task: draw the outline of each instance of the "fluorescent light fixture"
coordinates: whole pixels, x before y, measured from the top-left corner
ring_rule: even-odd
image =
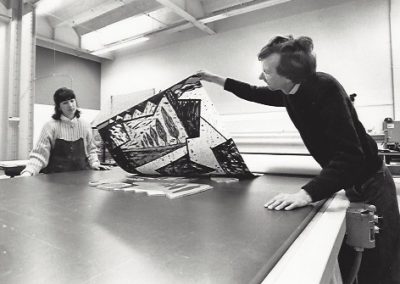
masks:
[[[134,16],[114,23],[94,31],[84,34],[81,39],[82,48],[87,49],[93,51],[99,50],[107,46],[112,45],[117,42],[123,42],[124,40],[143,37],[147,33],[164,28],[168,25],[161,23],[162,21],[155,20],[155,16],[146,15]]]
[[[111,51],[116,50],[130,46],[143,42],[147,41],[150,38],[146,37],[141,37],[134,39],[130,40],[126,40],[114,43],[109,45],[104,48],[91,52],[91,54],[96,55],[100,55]]]
[[[138,37],[150,31],[164,27],[164,26],[150,17],[146,15],[140,15],[138,16],[134,16],[114,23],[97,30],[93,31],[82,36],[82,46],[87,49],[92,50],[96,50],[103,46],[106,46],[115,42],[118,42],[125,39]]]

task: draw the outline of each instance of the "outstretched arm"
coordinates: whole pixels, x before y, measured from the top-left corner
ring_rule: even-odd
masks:
[[[223,87],[224,87],[226,79],[225,77],[221,77],[221,76],[201,70],[202,71],[198,71],[196,75],[199,76],[200,79],[209,82],[214,83]]]
[[[206,71],[199,71],[196,75],[202,80],[209,82],[214,83],[223,87],[227,91],[231,92],[237,96],[245,100],[262,104],[281,107],[284,106],[283,97],[283,93],[280,91],[274,91],[270,90],[267,86],[259,87],[261,86],[255,86],[242,82],[229,78],[220,76]]]

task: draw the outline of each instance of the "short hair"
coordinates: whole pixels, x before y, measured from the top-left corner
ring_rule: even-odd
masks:
[[[261,50],[257,56],[260,61],[275,53],[280,55],[280,61],[277,67],[277,73],[289,79],[295,83],[300,83],[308,77],[316,72],[316,59],[313,53],[313,42],[311,38],[303,36],[295,39],[291,35],[287,36],[277,36],[270,40]]]
[[[76,99],[76,97],[74,91],[70,89],[63,87],[56,90],[53,96],[54,103],[55,105],[54,110],[55,108],[55,112],[52,116],[52,118],[56,120],[60,120],[61,119],[61,115],[63,114],[60,108],[60,103],[71,99]],[[80,116],[80,111],[78,108],[75,113],[75,117],[79,118]]]

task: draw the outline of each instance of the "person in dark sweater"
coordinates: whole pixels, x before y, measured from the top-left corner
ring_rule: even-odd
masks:
[[[259,77],[268,85],[262,88],[229,78],[222,77],[205,71],[199,71],[197,75],[203,80],[221,85],[226,90],[245,100],[276,107],[285,107],[292,121],[299,132],[305,145],[312,156],[323,169],[295,194],[279,194],[266,203],[265,207],[272,210],[291,210],[329,197],[334,193],[344,188],[350,202],[362,202],[375,205],[379,216],[383,217],[380,223],[381,233],[376,236],[376,248],[365,250],[358,277],[359,283],[400,283],[400,276],[395,274],[400,270],[399,252],[400,219],[395,186],[392,176],[378,154],[376,142],[368,135],[359,119],[352,103],[341,84],[331,75],[321,72],[316,72],[316,61],[311,37],[304,37],[299,38],[276,36],[258,53],[258,58],[262,63],[263,71]],[[353,250],[343,243],[339,258],[339,262],[343,277],[346,278],[354,256]]]

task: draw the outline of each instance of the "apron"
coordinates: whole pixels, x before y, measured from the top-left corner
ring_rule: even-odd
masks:
[[[62,139],[56,139],[54,148],[51,151],[50,155],[49,162],[46,168],[42,169],[41,173],[52,173],[83,170],[90,169],[89,163],[85,153],[84,142],[82,138],[75,141],[66,141]]]

